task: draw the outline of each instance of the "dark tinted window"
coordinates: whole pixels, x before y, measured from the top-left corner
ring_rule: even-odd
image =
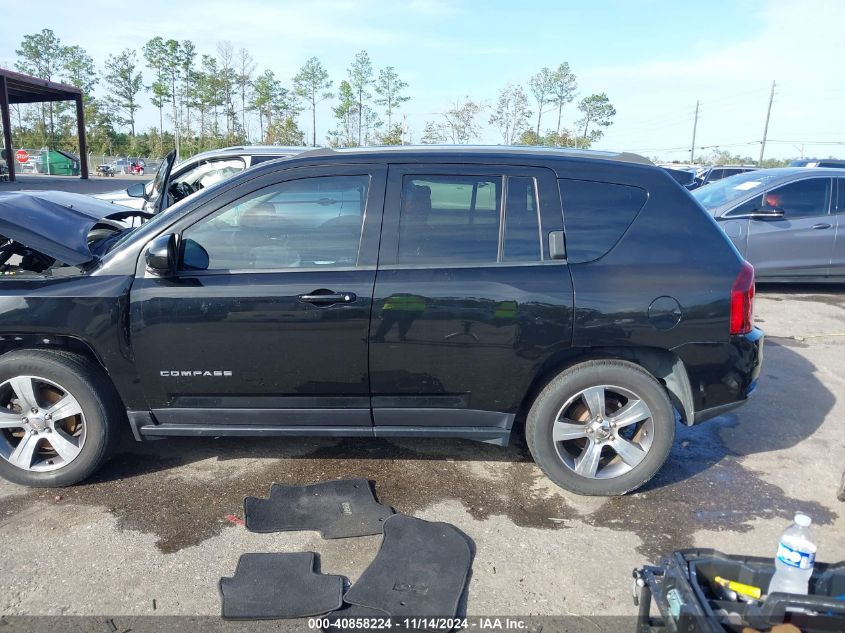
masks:
[[[233,270],[260,270],[294,268],[348,267],[356,265],[369,181],[368,176],[339,176],[310,178],[288,181],[252,193],[185,230],[183,263],[186,269]]]
[[[767,191],[763,197],[763,211],[781,210],[786,218],[793,219],[823,215],[828,214],[828,209],[830,189],[830,178],[812,178],[791,183]]]
[[[507,262],[524,261],[537,261],[541,259],[540,251],[537,191],[535,178],[517,177],[507,177],[507,192],[505,210],[505,230],[503,252],[503,261]]]
[[[499,225],[502,178],[487,176],[405,176],[403,180],[398,253],[398,262],[412,264],[465,263],[495,263],[498,259]]]
[[[591,261],[604,255],[613,247],[632,222],[646,201],[647,195],[644,190],[636,187],[606,183],[560,179],[559,183],[563,205],[564,224],[566,237],[567,259],[573,263]]]

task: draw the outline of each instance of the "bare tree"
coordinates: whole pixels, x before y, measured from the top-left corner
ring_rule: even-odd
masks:
[[[509,84],[499,91],[499,96],[496,108],[489,119],[489,123],[495,125],[501,133],[504,144],[513,145],[516,139],[527,127],[531,114],[528,104],[528,99],[522,87]]]
[[[238,70],[236,78],[236,83],[240,92],[241,100],[241,120],[247,140],[249,137],[249,131],[246,118],[247,104],[247,94],[251,87],[253,74],[256,68],[256,65],[250,53],[244,48],[240,48],[238,54]]]
[[[234,95],[236,80],[236,76],[233,44],[229,41],[220,41],[217,46],[217,50],[219,62],[219,78],[226,118],[227,126],[227,136],[232,137],[235,131],[235,118]]]

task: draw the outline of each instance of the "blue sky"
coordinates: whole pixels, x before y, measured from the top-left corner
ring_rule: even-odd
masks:
[[[568,61],[578,77],[580,95],[606,91],[619,113],[597,148],[635,151],[668,159],[688,158],[695,102],[702,102],[696,146],[717,147],[757,157],[771,82],[778,81],[766,156],[798,156],[802,147],[806,156],[845,155],[845,35],[845,2],[837,0],[773,0],[681,2],[643,0],[555,1],[342,0],[308,1],[231,0],[114,2],[39,2],[37,12],[29,2],[2,0],[4,18],[0,24],[0,65],[11,66],[22,35],[51,27],[66,44],[82,44],[100,65],[109,53],[140,46],[153,35],[193,40],[201,53],[213,53],[220,39],[249,49],[261,69],[270,68],[286,82],[312,54],[323,60],[337,86],[356,51],[367,49],[376,68],[392,64],[410,85],[411,101],[404,105],[413,139],[418,140],[427,119],[433,119],[465,94],[493,106],[499,89],[509,83],[524,83],[540,68]],[[318,139],[333,125],[328,102],[318,110]],[[146,100],[139,117],[142,128],[157,123],[157,113]],[[497,131],[486,125],[479,142],[497,143]],[[564,126],[571,125],[578,117],[573,104],[564,113]],[[309,129],[309,117],[302,116],[301,127]]]

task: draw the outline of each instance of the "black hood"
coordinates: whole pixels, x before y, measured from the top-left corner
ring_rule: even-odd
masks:
[[[94,256],[89,248],[88,235],[93,227],[104,220],[122,220],[132,217],[150,217],[148,213],[130,209],[84,195],[57,191],[17,191],[13,192],[0,192],[0,235],[66,264],[76,266],[93,260]]]

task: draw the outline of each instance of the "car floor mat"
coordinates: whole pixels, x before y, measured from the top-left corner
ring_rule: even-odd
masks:
[[[244,553],[239,559],[234,576],[220,578],[219,588],[222,598],[222,616],[226,619],[276,619],[297,618],[322,615],[340,608],[346,579],[342,576],[320,574],[316,565],[318,556],[312,552],[294,553]]]
[[[385,520],[383,542],[375,558],[343,598],[345,603],[382,611],[393,617],[455,617],[469,576],[473,556],[470,538],[455,527],[446,523],[430,522],[398,514]]]
[[[304,486],[272,485],[268,499],[247,497],[244,502],[245,521],[247,529],[254,532],[267,532],[305,530],[318,530],[327,539],[381,534],[384,521],[393,514],[392,508],[378,503],[367,479],[350,479],[325,482]]]

